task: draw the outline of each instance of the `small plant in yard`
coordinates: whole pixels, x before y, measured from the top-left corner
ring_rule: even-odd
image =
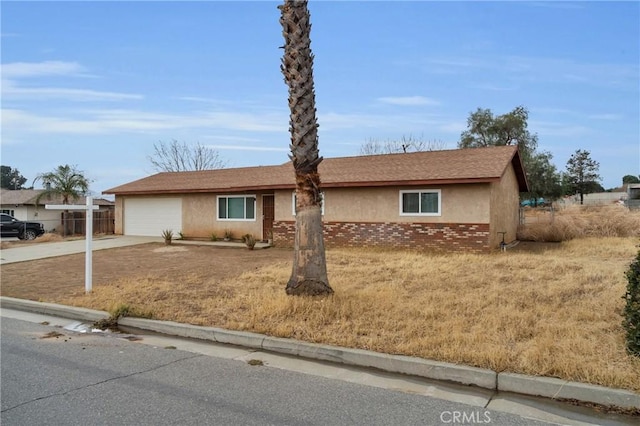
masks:
[[[116,330],[120,319],[127,316],[143,318],[152,318],[153,316],[152,311],[144,311],[127,304],[119,304],[109,310],[110,316],[109,318],[96,321],[93,325],[94,328],[98,328],[103,330],[107,329]]]
[[[217,241],[218,239],[218,238],[214,232],[212,232],[209,237],[209,240],[213,242]]]
[[[184,240],[185,238],[185,236],[182,231],[179,231],[178,233],[178,237],[175,239],[180,240]]]
[[[626,341],[628,351],[632,354],[640,357],[640,251],[638,251],[635,261],[631,263],[626,275],[628,281],[626,293],[624,297],[626,304],[623,313],[624,317],[623,326],[626,332]]]
[[[232,238],[232,234],[231,230],[227,229],[224,232],[224,240],[226,241],[230,241]]]
[[[167,229],[162,231],[162,236],[166,245],[170,245],[172,243],[173,235],[173,231],[169,229]]]
[[[243,241],[249,250],[253,250],[255,246],[256,242],[256,238],[253,235],[249,234],[245,234],[243,237]]]

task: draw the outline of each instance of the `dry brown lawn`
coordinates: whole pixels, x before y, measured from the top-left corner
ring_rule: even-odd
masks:
[[[484,255],[460,254],[430,254],[401,251],[334,249],[327,252],[329,278],[336,295],[325,298],[298,298],[285,296],[284,287],[290,272],[292,252],[278,249],[250,251],[191,246],[161,251],[162,246],[153,244],[95,253],[94,266],[98,271],[108,262],[110,266],[100,273],[93,295],[82,295],[82,255],[65,257],[64,273],[78,269],[73,289],[53,291],[51,280],[59,280],[52,271],[60,268],[59,259],[30,262],[36,270],[38,265],[47,278],[40,278],[34,273],[24,275],[26,263],[2,266],[2,294],[112,311],[125,303],[140,314],[151,314],[154,318],[255,332],[316,342],[420,357],[505,371],[554,377],[640,391],[640,360],[626,354],[621,318],[626,283],[624,274],[637,252],[638,238],[584,238],[562,243],[548,243],[540,248],[534,243],[522,243],[510,252]]]

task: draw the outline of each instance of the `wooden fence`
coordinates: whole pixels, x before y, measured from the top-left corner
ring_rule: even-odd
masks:
[[[67,212],[65,221],[65,212],[61,213],[61,223],[63,227],[63,235],[84,235],[85,231],[86,213],[82,211]],[[93,234],[114,234],[115,228],[115,212],[112,210],[107,210],[103,211],[93,211]]]

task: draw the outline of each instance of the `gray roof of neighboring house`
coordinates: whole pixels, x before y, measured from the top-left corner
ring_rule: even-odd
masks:
[[[12,205],[16,206],[23,205],[35,205],[35,203],[37,196],[44,192],[44,189],[28,189],[16,190],[2,189],[0,193],[0,205]],[[53,204],[62,204],[62,197],[50,197],[44,196],[39,200],[38,205]],[[100,198],[93,198],[93,205],[104,206],[111,206],[115,205],[114,202]],[[72,200],[72,204],[86,204],[86,197],[81,197],[76,200]]]
[[[475,183],[495,182],[501,178],[509,164],[513,165],[521,192],[527,192],[528,186],[517,146],[494,147],[363,156],[332,158],[326,158],[319,164],[319,173],[323,187],[374,187],[398,185],[409,185]],[[180,172],[163,172],[109,189],[102,193],[128,195],[237,191],[294,188],[295,183],[293,165],[289,162],[281,165]]]

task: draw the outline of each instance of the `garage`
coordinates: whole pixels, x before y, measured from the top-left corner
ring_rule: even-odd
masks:
[[[124,235],[143,236],[155,236],[160,237],[163,230],[170,229],[176,236],[182,229],[182,199],[174,197],[168,198],[164,197],[160,198],[126,198],[124,201]]]

